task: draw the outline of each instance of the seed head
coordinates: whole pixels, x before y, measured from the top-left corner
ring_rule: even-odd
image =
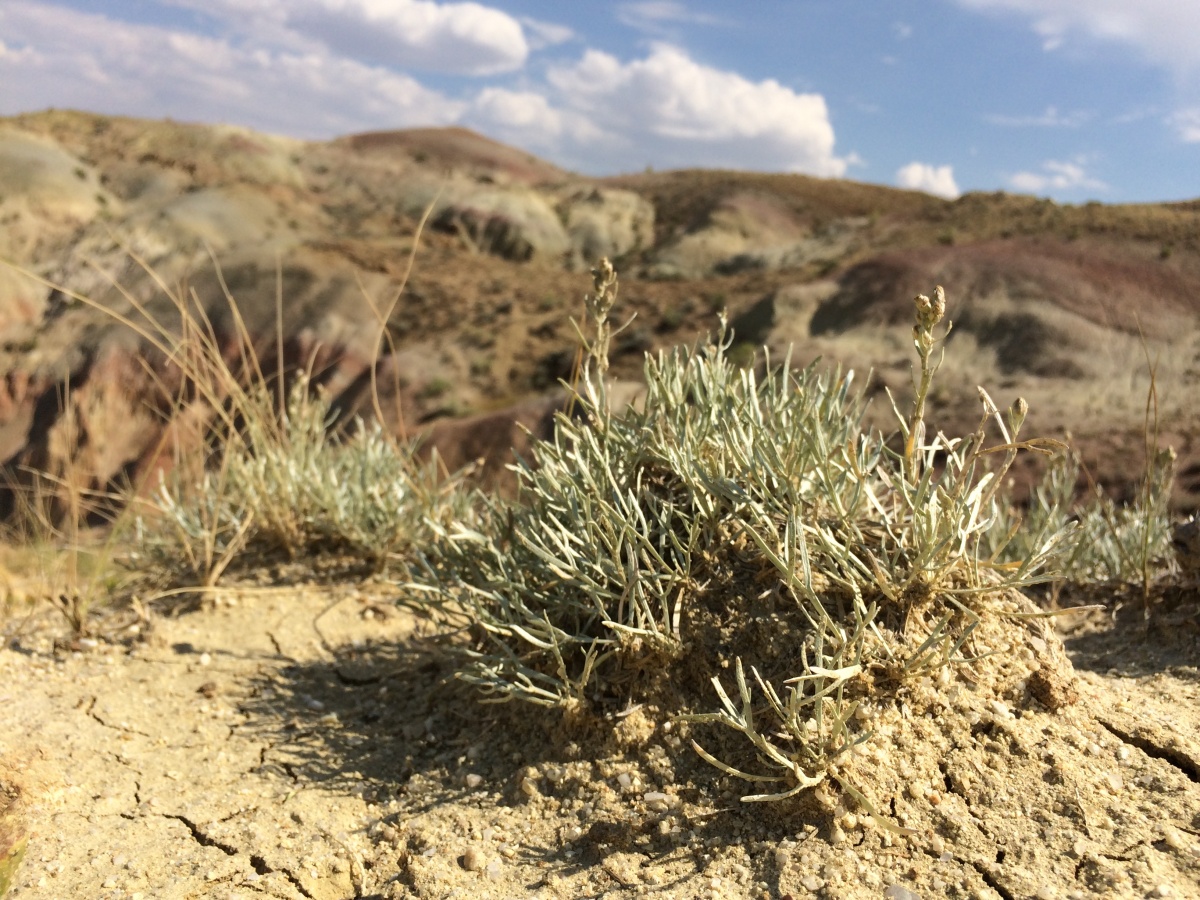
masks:
[[[594,294],[587,299],[593,316],[596,321],[604,321],[616,300],[617,278],[616,272],[608,257],[603,257],[592,271],[594,282]]]
[[[927,295],[919,294],[914,299],[916,309],[917,329],[928,332],[944,318],[946,306],[945,291],[940,285],[935,288],[934,298],[931,300]]]

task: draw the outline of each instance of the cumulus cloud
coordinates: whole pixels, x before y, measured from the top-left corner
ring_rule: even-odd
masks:
[[[1065,161],[1050,160],[1043,162],[1039,172],[1025,171],[1019,172],[1010,177],[1009,182],[1014,189],[1028,193],[1041,194],[1073,191],[1083,189],[1101,191],[1108,190],[1108,184],[1088,175],[1083,166],[1084,159]]]
[[[608,54],[590,49],[575,64],[552,67],[547,76],[560,105],[577,117],[586,120],[609,140],[600,147],[577,147],[587,168],[627,167],[635,155],[665,166],[714,166],[793,171],[826,176],[843,176],[848,161],[834,154],[835,137],[824,99],[820,94],[798,93],[772,79],[754,82],[735,73],[699,64],[680,49],[666,44],[656,44],[646,58],[623,62]]]
[[[903,188],[922,191],[951,199],[957,198],[961,193],[955,181],[951,165],[935,166],[915,161],[900,168],[896,174],[896,184]]]
[[[158,0],[177,7],[193,10],[202,17],[220,23],[220,27],[246,44],[298,51],[320,50],[367,63],[412,70],[462,75],[487,75],[517,70],[525,64],[531,48],[524,29],[529,25],[543,28],[537,39],[541,46],[551,43],[546,36],[562,37],[555,26],[526,19],[525,25],[502,10],[473,2],[434,2],[430,0]]]
[[[1078,34],[1093,39],[1122,43],[1133,47],[1150,60],[1180,71],[1191,71],[1200,68],[1200,44],[1195,37],[1200,31],[1200,4],[1175,0],[1140,0],[1136,4],[1125,0],[956,0],[961,5],[971,9],[1013,12],[1028,18],[1034,31],[1040,36],[1047,51],[1056,49]]]
[[[60,105],[107,113],[227,122],[315,139],[374,129],[464,124],[586,172],[614,172],[651,164],[662,167],[715,166],[842,176],[856,157],[836,155],[834,132],[823,96],[796,91],[771,79],[757,81],[694,61],[685,51],[664,43],[652,45],[642,57],[626,61],[594,50],[548,67],[543,79],[527,73],[519,82],[461,89],[455,96],[430,88],[401,70],[440,48],[442,67],[461,73],[514,65],[528,53],[524,27],[539,41],[570,40],[571,32],[553,25],[521,23],[480,4],[386,0],[162,0],[195,11],[206,29],[140,24],[32,0],[5,0],[1,3],[0,114]],[[671,3],[651,5],[649,12],[663,17],[683,13]],[[406,34],[389,50],[398,28]],[[378,31],[373,45],[364,31]]]
[[[0,25],[13,52],[0,55],[0,112],[10,113],[66,104],[91,111],[140,116],[173,116],[190,120],[231,122],[302,137],[321,137],[387,126],[446,124],[456,121],[466,105],[427,88],[408,76],[315,49],[304,51],[255,46],[160,27],[119,22],[107,17],[40,3],[7,0],[0,8]]]
[[[480,75],[516,70],[523,66],[530,51],[520,22],[503,11],[472,2],[439,3],[420,0],[276,0],[286,24],[308,38],[318,41],[334,52],[365,61],[410,69]]]

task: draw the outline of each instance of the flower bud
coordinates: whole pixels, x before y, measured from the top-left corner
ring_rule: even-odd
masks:
[[[945,289],[939,284],[935,289],[935,294],[932,306],[933,321],[932,324],[937,324],[944,318],[946,305]]]

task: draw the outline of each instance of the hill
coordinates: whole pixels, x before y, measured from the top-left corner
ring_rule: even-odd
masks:
[[[487,476],[502,478],[516,418],[535,426],[546,419],[546,393],[570,373],[576,343],[567,317],[579,314],[580,271],[606,254],[623,274],[622,314],[638,316],[615,350],[618,375],[633,376],[646,349],[696,340],[727,308],[744,355],[765,343],[778,355],[790,343],[801,360],[824,356],[872,373],[875,386],[907,394],[909,362],[902,328],[913,294],[944,283],[957,311],[952,360],[933,410],[946,428],[977,417],[977,382],[1029,399],[1034,427],[1072,437],[1094,476],[1119,493],[1141,465],[1150,362],[1157,366],[1158,429],[1180,454],[1179,506],[1200,501],[1196,408],[1189,400],[1200,372],[1200,203],[1077,207],[1009,194],[968,194],[955,201],[879,186],[801,176],[711,171],[650,172],[607,179],[586,179],[460,128],[359,134],[324,143],[300,142],[239,129],[51,111],[0,120],[0,256],[39,278],[0,269],[0,460],[12,473],[29,464],[56,473],[83,469],[95,487],[142,475],[155,464],[168,362],[72,293],[130,315],[132,298],[160,317],[169,313],[163,289],[192,293],[220,331],[230,329],[229,295],[274,368],[276,291],[281,299],[284,367],[311,366],[342,417],[374,414],[367,387],[373,359],[386,395],[379,407],[397,433],[429,429],[451,464],[488,453]],[[68,417],[87,458],[63,457]]]

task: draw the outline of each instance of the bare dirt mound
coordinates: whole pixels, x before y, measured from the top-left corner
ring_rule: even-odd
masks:
[[[931,703],[895,709],[895,721],[854,763],[885,817],[916,834],[902,838],[880,828],[847,796],[819,789],[787,804],[743,804],[744,783],[721,777],[695,755],[677,729],[656,723],[640,709],[623,710],[603,731],[579,733],[527,706],[480,706],[410,616],[394,611],[388,591],[314,584],[222,597],[210,608],[142,622],[110,620],[112,639],[73,644],[44,616],[11,621],[0,662],[4,675],[3,759],[29,789],[29,849],[11,897],[293,898],[582,896],[743,897],[1200,897],[1200,708],[1195,594],[1181,594],[1142,614],[1066,622],[1079,677],[1008,679],[1003,697],[991,695],[993,664],[963,667],[947,684],[930,685]],[[1055,656],[1058,638],[1047,632],[1019,646],[998,647],[1014,673]]]
[[[461,127],[449,127],[363,133],[343,138],[338,141],[356,153],[375,154],[406,153],[418,162],[431,162],[455,169],[463,168],[490,177],[502,176],[530,186],[559,183],[573,178],[568,172],[534,156]]]

